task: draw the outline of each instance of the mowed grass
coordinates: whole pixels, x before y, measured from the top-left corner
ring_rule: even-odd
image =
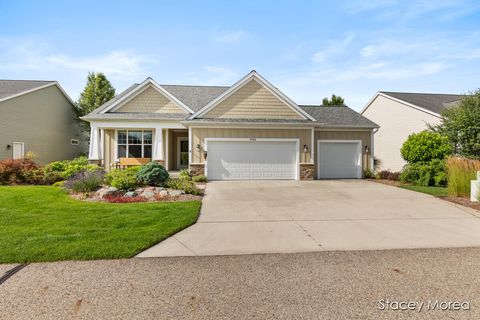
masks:
[[[424,193],[429,194],[433,196],[447,196],[448,194],[448,189],[447,187],[443,187],[423,186],[405,185],[401,185],[400,188],[402,188],[410,190]]]
[[[140,203],[122,204],[85,202],[73,199],[60,188],[44,186],[16,186],[14,187],[0,187],[0,263],[12,263],[69,260],[107,259],[116,258],[128,258],[192,224],[196,221],[201,203],[197,201],[169,203]]]

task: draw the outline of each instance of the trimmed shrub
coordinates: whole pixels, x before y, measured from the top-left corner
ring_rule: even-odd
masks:
[[[192,180],[192,176],[191,178],[189,171],[186,169],[184,169],[179,172],[179,179],[186,181],[188,181]]]
[[[165,187],[173,189],[182,190],[186,193],[190,194],[197,195],[201,194],[201,189],[197,188],[194,182],[182,180],[178,178],[173,178],[167,180],[164,185]]]
[[[58,181],[54,183],[53,182],[52,187],[58,187],[63,188],[65,183],[65,181]]]
[[[447,182],[445,178],[446,176],[445,161],[443,160],[435,159],[429,162],[420,162],[407,164],[403,169],[399,177],[401,182],[406,183],[410,183],[414,185],[423,186],[445,186]]]
[[[93,171],[85,170],[78,173],[71,177],[64,183],[64,187],[72,190],[76,192],[91,192],[100,187],[104,180],[105,175],[103,171],[99,169],[100,170]]]
[[[94,171],[98,170],[99,168],[98,166],[93,164],[89,164],[87,157],[83,156],[70,160],[57,161],[46,165],[44,168],[44,172],[47,177],[48,175],[50,181],[54,180],[53,178],[60,177],[64,180],[69,178],[80,172],[85,170]]]
[[[107,184],[120,190],[129,191],[135,190],[137,188],[138,184],[137,178],[137,174],[135,170],[121,169],[115,169],[108,173],[105,180]]]
[[[388,170],[383,170],[376,173],[375,178],[378,179],[386,180],[397,181],[399,180],[400,172],[392,172]]]
[[[446,159],[446,164],[448,180],[448,191],[449,195],[456,196],[461,196],[470,197],[470,188],[471,180],[476,180],[476,171],[480,170],[480,160],[473,160],[461,157],[450,157]]]
[[[374,174],[371,170],[367,169],[364,169],[363,172],[363,178],[368,179],[374,178]]]
[[[45,184],[45,181],[44,172],[42,168],[37,168],[39,169],[34,169],[22,170],[22,175],[25,183],[32,184]]]
[[[206,176],[204,175],[199,175],[197,176],[193,176],[192,179],[193,182],[208,182],[208,180]]]
[[[31,160],[27,159],[6,159],[0,161],[0,184],[12,184],[25,183],[28,178],[30,178],[29,171],[36,170],[39,168],[37,164]]]
[[[408,139],[404,142],[400,151],[403,159],[409,163],[426,162],[436,159],[443,159],[452,153],[452,146],[447,137],[435,132],[423,131],[422,132],[409,135]]]
[[[163,185],[165,181],[170,177],[167,171],[163,166],[156,162],[151,162],[141,167],[137,173],[137,179],[141,182],[147,185],[154,185],[159,186]]]

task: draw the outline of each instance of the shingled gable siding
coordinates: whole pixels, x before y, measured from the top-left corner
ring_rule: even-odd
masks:
[[[261,129],[239,128],[192,128],[192,146],[196,146],[200,143],[200,150],[194,147],[192,149],[192,163],[204,163],[204,158],[203,151],[205,138],[262,138],[287,139],[298,138],[299,140],[300,163],[311,163],[310,149],[311,143],[311,129]],[[303,150],[305,144],[309,150],[305,154]]]
[[[303,118],[273,94],[256,80],[252,79],[226,99],[202,116],[202,118],[226,118],[249,119],[303,119]]]
[[[145,90],[119,108],[114,112],[134,112],[157,113],[187,113],[184,109],[179,107],[154,88],[150,86]]]

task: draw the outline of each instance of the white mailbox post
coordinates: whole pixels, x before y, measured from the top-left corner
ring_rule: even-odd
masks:
[[[471,196],[470,200],[474,202],[479,202],[480,200],[480,171],[477,171],[477,180],[472,180],[471,183]]]

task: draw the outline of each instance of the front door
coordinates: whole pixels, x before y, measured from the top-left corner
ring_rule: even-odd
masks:
[[[184,169],[188,167],[189,155],[189,147],[188,138],[186,137],[180,137],[178,138],[177,149],[177,168],[180,169]]]
[[[24,143],[22,142],[13,142],[13,159],[23,159],[24,157]]]

